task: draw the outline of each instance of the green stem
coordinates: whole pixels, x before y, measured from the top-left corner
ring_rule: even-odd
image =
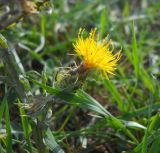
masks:
[[[62,131],[66,125],[73,114],[77,108],[77,105],[74,105],[71,109],[70,113],[69,114],[66,118],[61,126],[58,131]]]

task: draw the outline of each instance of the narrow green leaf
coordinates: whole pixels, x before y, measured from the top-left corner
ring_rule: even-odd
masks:
[[[121,119],[130,119],[134,117],[136,117],[142,115],[147,115],[149,110],[151,109],[153,111],[160,109],[160,103],[156,102],[158,103],[154,103],[152,106],[148,106],[142,107],[138,109],[137,109],[134,111],[129,112],[124,114],[125,115],[120,116]]]
[[[134,21],[132,24],[132,48],[133,54],[132,52],[133,59],[133,63],[135,71],[136,76],[138,79],[139,75],[139,57],[140,59],[139,55],[137,45],[136,39],[134,25]]]
[[[58,145],[50,129],[48,128],[46,132],[46,137],[44,139],[46,146],[48,146],[49,149],[54,153],[65,153],[62,148]]]
[[[105,86],[109,91],[113,97],[116,101],[118,105],[118,108],[123,112],[127,110],[127,106],[126,108],[127,105],[123,102],[125,101],[122,101],[121,96],[115,86],[112,82],[108,80],[104,80],[104,84]]]
[[[5,107],[6,97],[4,97],[2,102],[0,106],[0,128],[1,126],[1,122],[3,114],[5,110]]]
[[[56,96],[61,98],[61,99],[65,100],[71,104],[78,105],[83,108],[87,108],[100,114],[104,116],[108,115],[110,116],[111,114],[101,105],[94,99],[90,96],[84,92],[80,91],[79,91],[77,95],[75,94],[68,93],[57,89],[52,87],[50,87],[40,83],[37,81],[30,78],[29,78],[30,80],[38,85],[44,89],[49,93],[56,95]]]
[[[151,77],[149,75],[146,71],[147,70],[142,69],[140,74],[142,79],[142,80],[147,88],[153,93],[155,93],[155,88],[152,81]]]
[[[6,141],[7,149],[7,153],[12,153],[12,139],[11,128],[10,119],[8,105],[6,98],[5,100],[5,105],[6,103],[5,108],[5,115],[6,129],[7,136]]]
[[[108,23],[108,19],[107,15],[106,8],[104,8],[101,13],[100,22],[101,26],[100,30],[101,28],[101,38],[103,38],[106,34],[105,33],[107,29],[108,31],[108,25],[107,27]]]
[[[20,100],[18,98],[18,101],[20,113],[21,117],[20,115],[21,119],[22,124],[24,133],[24,137],[26,140],[28,147],[28,151],[31,153],[33,153],[32,148],[31,142],[30,139],[30,133],[31,129],[30,125],[28,121],[28,119],[24,110],[21,106],[20,104],[21,104]]]
[[[150,133],[154,131],[155,130],[159,129],[160,127],[160,114],[157,114],[151,118],[151,120],[150,124],[148,128],[148,132]]]
[[[142,143],[141,153],[147,153],[147,142],[149,134],[147,129],[143,138]]]

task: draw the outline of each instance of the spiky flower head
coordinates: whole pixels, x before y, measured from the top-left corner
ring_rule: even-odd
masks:
[[[84,29],[80,29],[79,32],[78,37],[75,44],[73,44],[76,52],[82,59],[83,60],[83,64],[86,69],[90,69],[95,68],[100,70],[102,75],[108,78],[107,74],[114,74],[115,68],[116,70],[118,60],[120,59],[121,55],[120,50],[118,53],[114,54],[112,53],[114,48],[111,38],[109,41],[108,39],[108,35],[104,40],[100,41],[99,41],[97,37],[95,37],[96,29],[92,29],[90,32],[88,37],[87,38],[83,38],[82,34],[83,36]]]

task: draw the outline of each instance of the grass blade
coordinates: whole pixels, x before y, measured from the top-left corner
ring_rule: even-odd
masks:
[[[2,102],[0,106],[0,128],[1,126],[1,122],[3,114],[5,110],[5,107],[6,97],[4,97]]]
[[[45,143],[53,153],[65,153],[61,147],[59,146],[55,140],[55,139],[50,129],[47,129],[46,134],[45,140],[44,138]]]
[[[139,76],[139,55],[137,45],[136,39],[134,25],[134,21],[132,24],[132,47],[133,55],[132,53],[133,57],[132,55],[133,59],[133,63],[135,71],[135,73],[138,80]]]
[[[146,70],[142,69],[141,73],[140,73],[142,80],[147,88],[153,93],[155,93],[155,88],[153,84],[152,80],[148,73],[147,74]]]
[[[20,105],[21,104],[19,98],[18,100],[19,108],[21,120],[24,133],[24,137],[27,143],[28,147],[28,151],[31,153],[33,153],[32,148],[31,142],[30,139],[30,135],[29,135],[31,130],[30,123],[29,125],[28,119],[24,110]]]
[[[115,86],[111,81],[107,80],[105,80],[104,83],[105,86],[109,91],[112,95],[113,97],[116,101],[119,109],[123,112],[125,112],[127,109],[126,105],[127,106],[123,101],[122,102],[121,96]]]
[[[5,149],[7,149],[7,153],[12,153],[12,138],[11,129],[10,118],[8,106],[7,99],[5,99],[5,105],[6,103],[5,108],[5,115],[6,129],[7,136],[6,141],[7,148]]]
[[[100,22],[101,29],[100,27],[101,31],[101,38],[103,38],[106,34],[106,30],[108,30],[108,19],[107,15],[106,8],[104,8],[101,13]]]

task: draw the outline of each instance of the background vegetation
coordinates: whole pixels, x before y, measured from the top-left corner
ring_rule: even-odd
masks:
[[[1,75],[0,90],[0,153],[9,153],[14,152],[21,153],[25,152],[36,153],[49,153],[47,152],[61,153],[65,152],[74,153],[160,153],[160,117],[159,113],[160,105],[160,72],[160,62],[159,58],[160,46],[160,2],[157,0],[74,0],[54,0],[34,3],[39,9],[39,13],[33,9],[32,11],[17,3],[7,3],[1,2],[1,17],[0,21],[1,37],[1,43],[0,54],[1,58],[0,71]],[[113,40],[117,51],[122,48],[122,57],[118,65],[115,76],[109,76],[110,80],[102,79],[97,74],[93,74],[88,77],[82,89],[78,90],[77,93],[67,93],[59,90],[53,87],[54,80],[56,73],[60,67],[68,67],[80,62],[79,58],[68,54],[75,54],[72,44],[76,39],[78,31],[80,27],[85,28],[87,34],[91,28],[96,27],[100,38],[104,38],[108,34]],[[61,99],[56,102],[52,101],[52,106],[44,111],[36,110],[39,108],[34,108],[34,110],[26,109],[25,102],[45,103],[48,99],[47,94],[53,95]],[[7,18],[2,18],[6,10],[6,5],[12,10],[16,9],[24,11],[16,21],[11,24],[4,26],[7,21]],[[8,49],[5,43],[6,39],[10,49]],[[17,12],[13,16],[19,15]]]

